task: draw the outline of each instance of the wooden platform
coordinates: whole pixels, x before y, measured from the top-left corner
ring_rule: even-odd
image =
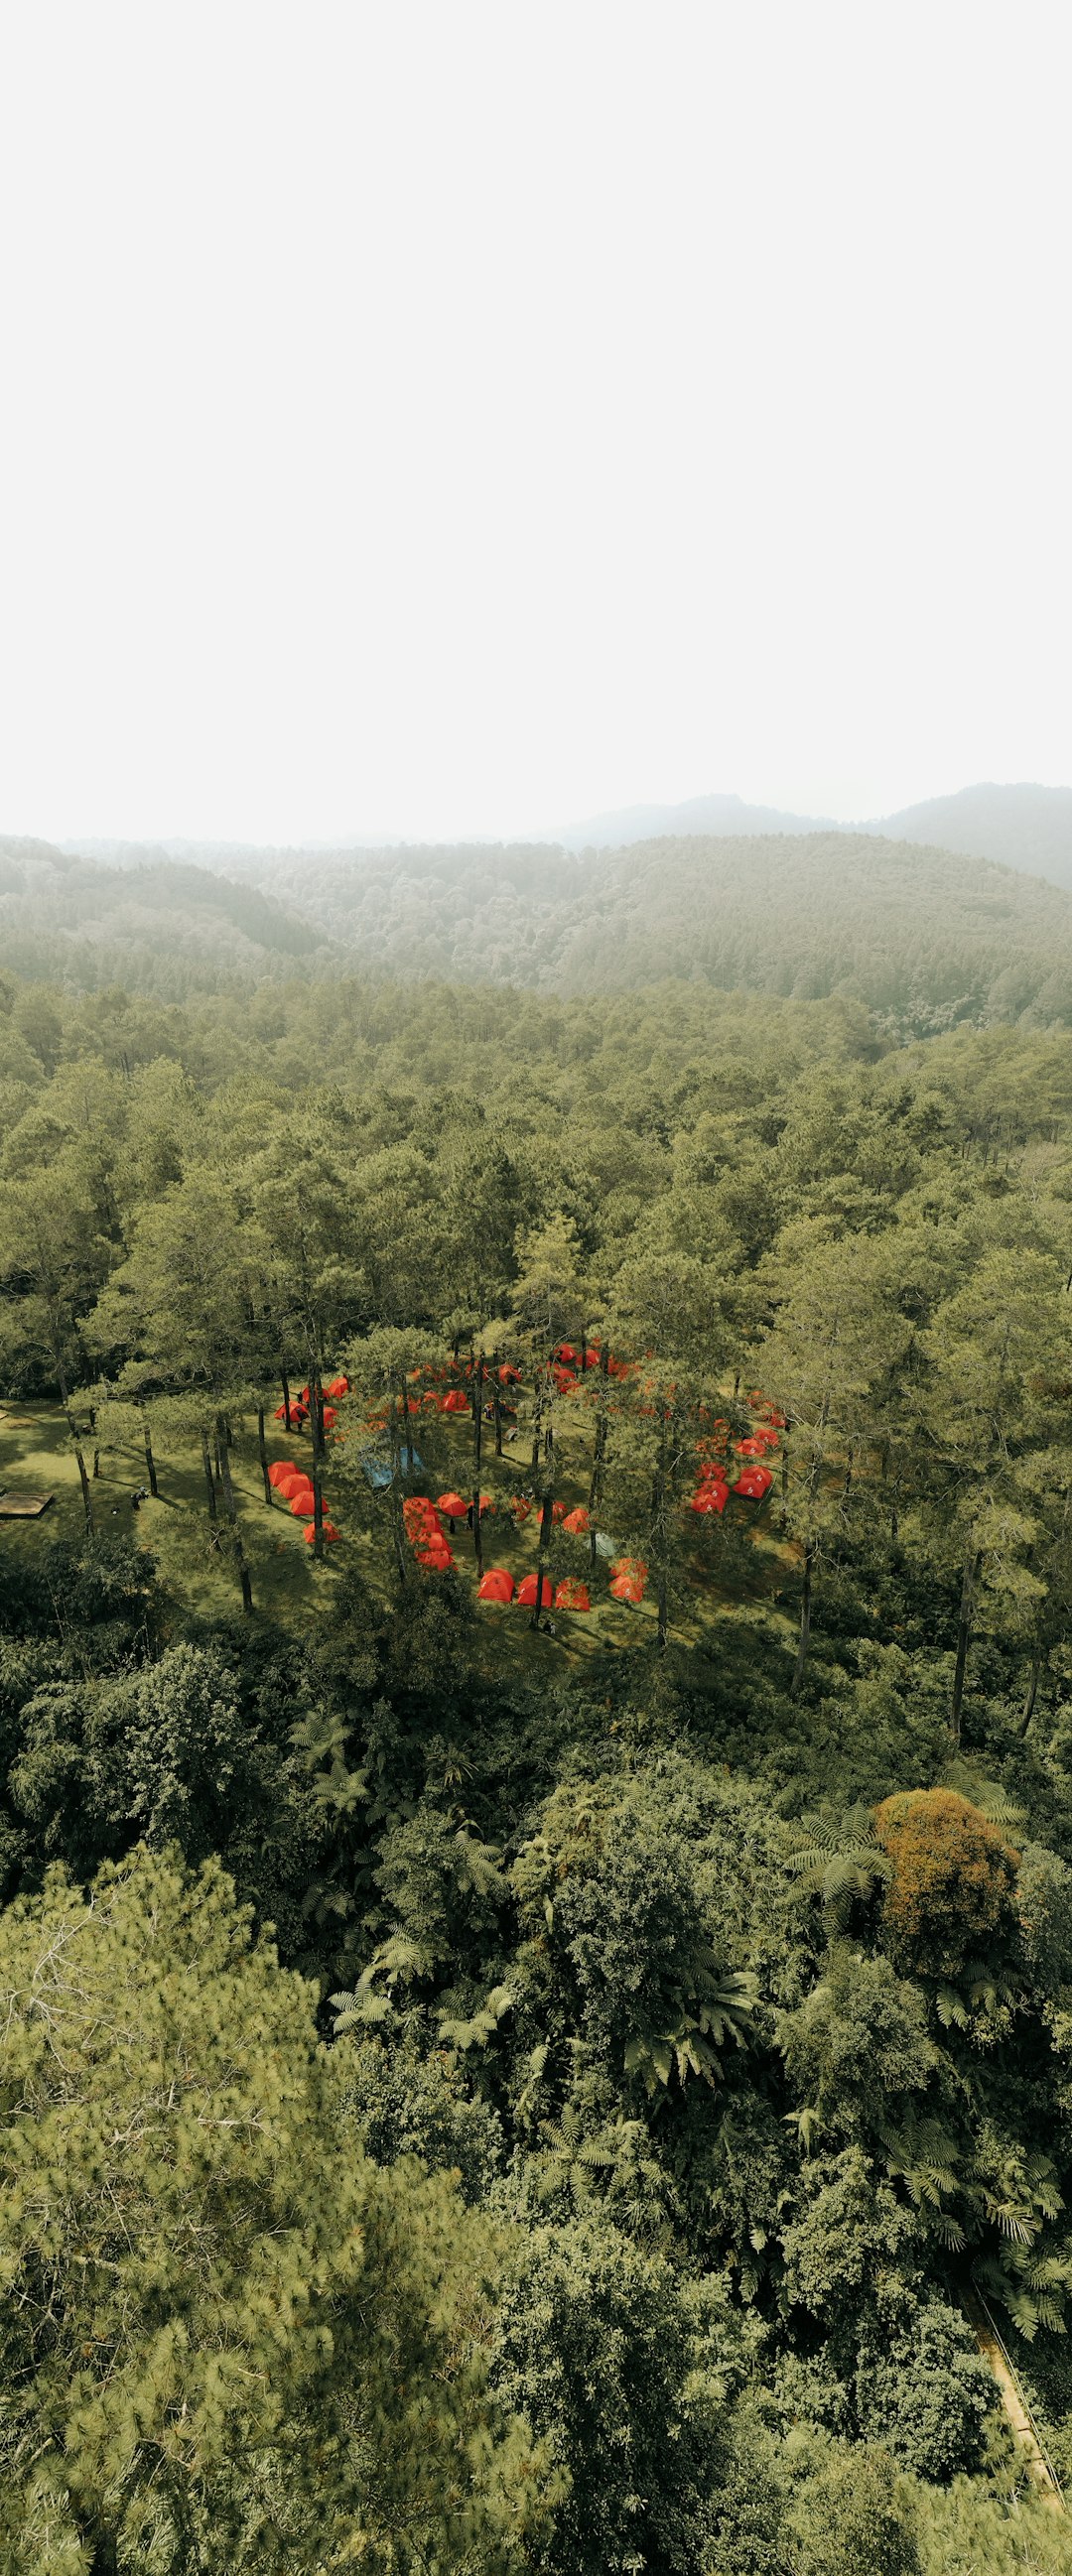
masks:
[[[25,1493],[11,1490],[0,1493],[0,1518],[39,1517],[55,1499],[53,1493]]]

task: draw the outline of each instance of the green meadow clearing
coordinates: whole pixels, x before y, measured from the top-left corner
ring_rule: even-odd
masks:
[[[254,1417],[233,1416],[231,1462],[242,1540],[253,1584],[255,1617],[299,1631],[316,1624],[348,1565],[382,1596],[386,1505],[337,1454],[326,1466],[325,1509],[341,1533],[319,1566],[286,1502],[265,1503]],[[131,1497],[146,1483],[141,1443],[104,1441],[95,1452],[91,1433],[85,1450],[98,1535],[133,1536],[150,1551],[173,1598],[196,1621],[232,1618],[241,1606],[221,1500],[218,1541],[209,1519],[200,1453],[192,1443],[155,1449],[159,1494],[134,1505]],[[788,1650],[795,1631],[794,1575],[800,1552],[772,1527],[769,1509],[730,1502],[724,1530],[698,1529],[686,1603],[674,1625],[681,1643],[708,1644],[718,1620],[765,1618]],[[50,1492],[54,1501],[38,1519],[0,1521],[0,1550],[30,1559],[56,1538],[79,1539],[85,1528],[78,1473],[64,1415],[58,1403],[20,1403],[0,1413],[0,1495]],[[488,1663],[510,1667],[536,1660],[552,1668],[559,1656],[584,1659],[609,1648],[623,1653],[652,1641],[656,1616],[652,1592],[637,1606],[610,1598],[607,1562],[598,1561],[589,1613],[554,1610],[554,1635],[534,1631],[528,1611],[480,1603]],[[483,1567],[505,1566],[518,1584],[536,1569],[538,1514],[517,1527],[508,1503],[529,1481],[521,1441],[512,1454],[484,1456],[480,1478],[495,1507],[484,1518]],[[468,1490],[473,1475],[467,1423],[436,1426],[454,1462],[450,1474],[414,1478],[413,1491]],[[589,1465],[584,1442],[568,1429],[559,1444],[558,1493],[567,1511],[586,1500]],[[589,1576],[588,1541],[556,1539],[555,1579]],[[309,1458],[308,1435],[288,1435],[273,1420],[265,1431],[269,1461]],[[460,1522],[452,1540],[456,1580],[477,1589],[473,1534]],[[719,1565],[729,1533],[731,1566]]]

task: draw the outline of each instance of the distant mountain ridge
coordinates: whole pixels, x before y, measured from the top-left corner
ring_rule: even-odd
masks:
[[[621,847],[655,838],[698,834],[718,838],[839,832],[909,841],[994,861],[1072,889],[1072,788],[1023,783],[982,783],[916,804],[884,817],[844,823],[746,803],[738,796],[722,794],[700,797],[675,805],[647,805],[619,809],[565,827],[553,837],[572,851]]]
[[[889,839],[903,839],[989,859],[1027,873],[1040,875],[1063,887],[1072,888],[1072,789],[1024,782],[1016,784],[983,783],[911,806],[863,827]]]
[[[1072,890],[1072,788],[1023,783],[981,783],[901,809],[887,816],[843,822],[748,802],[733,793],[711,793],[676,804],[654,803],[616,809],[509,844],[484,841],[417,843],[400,840],[267,846],[168,839],[155,843],[83,838],[61,844],[67,855],[126,870],[169,862],[191,864],[239,883],[288,888],[287,900],[301,904],[305,876],[341,864],[398,862],[412,869],[420,853],[455,848],[494,850],[540,847],[572,853],[620,849],[658,838],[702,837],[718,839],[842,833],[908,841],[997,862]]]
[[[737,837],[756,834],[803,833],[842,828],[825,818],[804,817],[763,805],[747,804],[737,794],[708,794],[677,805],[642,805],[612,811],[563,828],[549,836],[576,853],[589,848],[615,848],[666,835],[677,837],[696,834],[719,837]]]
[[[631,992],[660,982],[703,981],[718,1012],[736,992],[763,992],[803,1001],[835,1000],[870,1013],[877,1036],[927,1035],[964,1022],[1072,1026],[1072,887],[923,837],[930,816],[968,841],[1000,828],[1006,845],[1029,825],[1056,869],[1070,791],[983,788],[890,818],[896,838],[869,827],[804,829],[804,818],[777,815],[777,831],[753,828],[768,810],[723,797],[684,807],[686,826],[715,805],[718,830],[682,829],[575,851],[557,843],[482,843],[262,851],[206,846],[203,864],[162,848],[113,844],[111,865],[41,844],[0,842],[0,950],[15,972],[95,989],[112,981],[165,998],[242,981],[343,974],[509,985],[542,993]]]

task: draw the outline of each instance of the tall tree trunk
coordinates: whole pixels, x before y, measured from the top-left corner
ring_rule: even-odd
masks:
[[[407,1546],[402,1506],[403,1456],[403,1443],[405,1436],[402,1419],[396,1416],[396,1409],[390,1397],[390,1380],[387,1412],[390,1446],[391,1481],[388,1490],[388,1502],[392,1525],[393,1542],[402,1586],[408,1586],[410,1578],[410,1558]]]
[[[118,2576],[119,2565],[117,2540],[115,2535],[102,2532],[97,2525],[92,2530],[84,2534],[84,2545],[89,2547],[88,2576]]]
[[[251,1615],[254,1609],[251,1583],[242,1543],[230,1469],[230,1447],[226,1418],[221,1413],[217,1422],[217,1449],[220,1462],[222,1486],[227,1517],[231,1532],[232,1547],[241,1590],[244,1614]]]
[[[789,1472],[789,1441],[790,1425],[788,1421],[782,1435],[780,1490],[781,1516],[781,1528],[784,1535],[788,1525]]]
[[[93,1453],[92,1481],[99,1481],[100,1473],[100,1452],[99,1448],[95,1447]]]
[[[533,1444],[531,1463],[531,1474],[534,1478],[539,1473],[541,1450],[541,1435],[543,1400],[543,1381],[537,1367],[534,1382]]]
[[[1025,1736],[1033,1719],[1041,1667],[1041,1645],[1036,1641],[1031,1658],[1027,1691],[1021,1714],[1019,1732]]]
[[[660,1650],[665,1652],[669,1641],[669,1540],[667,1478],[667,1418],[664,1406],[661,1424],[658,1465],[654,1482],[652,1528],[656,1559],[657,1640]]]
[[[815,1541],[808,1541],[805,1546],[800,1631],[797,1656],[789,1694],[794,1697],[798,1694],[804,1671],[809,1647],[812,1603],[812,1574],[815,1551]]]
[[[221,1454],[221,1447],[219,1421],[218,1420],[213,1441],[213,1464],[215,1484],[217,1492],[222,1490],[223,1480]]]
[[[288,1372],[281,1364],[280,1371],[280,1378],[284,1404],[284,1428],[288,1435],[292,1429],[291,1412],[291,1404]]]
[[[535,1630],[539,1625],[546,1584],[547,1604],[551,1607],[552,1589],[547,1569],[553,1519],[553,1477],[549,1480],[543,1499],[539,1535],[535,1601],[530,1626]]]
[[[142,1413],[144,1450],[150,1493],[153,1499],[158,1498],[158,1487],[148,1414],[143,1409]]]
[[[478,1580],[483,1572],[482,1521],[480,1490],[482,1451],[484,1360],[482,1352],[478,1352],[474,1361],[474,1383],[475,1397],[474,1420],[474,1472],[473,1527],[474,1549]]]
[[[609,1338],[604,1335],[599,1357],[599,1386],[597,1398],[597,1413],[588,1506],[589,1516],[589,1553],[590,1575],[594,1579],[597,1563],[596,1534],[596,1515],[601,1501],[606,1449],[607,1423],[607,1402],[609,1383]]]
[[[262,1405],[257,1411],[258,1449],[266,1504],[271,1506],[273,1497],[269,1474],[269,1464],[267,1456],[265,1430],[265,1411]]]
[[[323,1494],[324,1433],[323,1420],[324,1403],[319,1361],[314,1349],[310,1354],[309,1384],[310,1394],[310,1424],[312,1455],[312,1481],[314,1501],[314,1529],[313,1554],[316,1561],[322,1561],[324,1553],[323,1526],[324,1517]]]
[[[202,1424],[201,1433],[202,1458],[211,1530],[211,1542],[214,1547],[219,1547],[218,1515],[216,1491],[213,1477],[207,1430]]]
[[[853,1469],[853,1460],[854,1454],[853,1449],[850,1444],[847,1450],[845,1472],[842,1490],[842,1498],[847,1497],[851,1488]]]
[[[69,1387],[57,1333],[53,1342],[53,1352],[62,1403],[79,1475],[86,1529],[89,1536],[95,1536],[95,1525],[90,1485],[78,1425],[72,1409]]]
[[[982,1552],[977,1550],[969,1554],[966,1559],[963,1573],[954,1675],[950,1709],[949,1724],[954,1743],[959,1747],[961,1732],[961,1717],[967,1655],[972,1636],[975,1588],[982,1561]]]
[[[499,1377],[499,1360],[497,1352],[493,1357],[492,1398],[496,1458],[501,1458],[503,1453],[502,1430],[501,1384]]]

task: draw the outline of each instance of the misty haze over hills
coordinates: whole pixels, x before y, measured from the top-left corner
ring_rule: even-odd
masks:
[[[886,816],[844,823],[745,801],[733,793],[706,794],[677,804],[653,803],[611,810],[525,839],[521,845],[557,848],[571,852],[618,849],[660,837],[746,838],[823,833],[868,834],[946,849],[1049,878],[1054,883],[1072,889],[1072,787],[981,783],[912,805]],[[60,845],[67,853],[121,867],[187,861],[236,879],[264,883],[291,877],[296,859],[307,851],[311,865],[405,852],[411,862],[416,848],[459,846],[451,843],[416,844],[400,839],[276,847],[167,838],[157,843],[77,836]]]
[[[645,805],[610,812],[567,827],[556,836],[569,849],[619,847],[658,836],[700,833],[718,837],[846,831],[941,847],[1047,877],[1061,886],[1072,886],[1072,789],[1029,784],[979,784],[904,808],[885,817],[845,824],[747,803],[735,795],[707,795],[676,805]]]
[[[696,800],[681,811],[692,821],[714,813],[716,829],[683,829],[578,849],[543,843],[278,850],[105,845],[107,857],[80,855],[38,842],[0,842],[0,948],[16,973],[92,990],[118,983],[171,1000],[198,991],[340,974],[508,985],[551,995],[630,991],[667,979],[808,1000],[838,996],[872,1014],[877,1035],[923,1036],[960,1023],[1072,1024],[1072,791],[980,788],[894,818],[900,836],[776,815],[729,798]],[[953,833],[1045,848],[1057,870],[1063,826],[1067,841],[1066,885],[949,844]],[[921,837],[931,816],[949,837],[941,847]]]

